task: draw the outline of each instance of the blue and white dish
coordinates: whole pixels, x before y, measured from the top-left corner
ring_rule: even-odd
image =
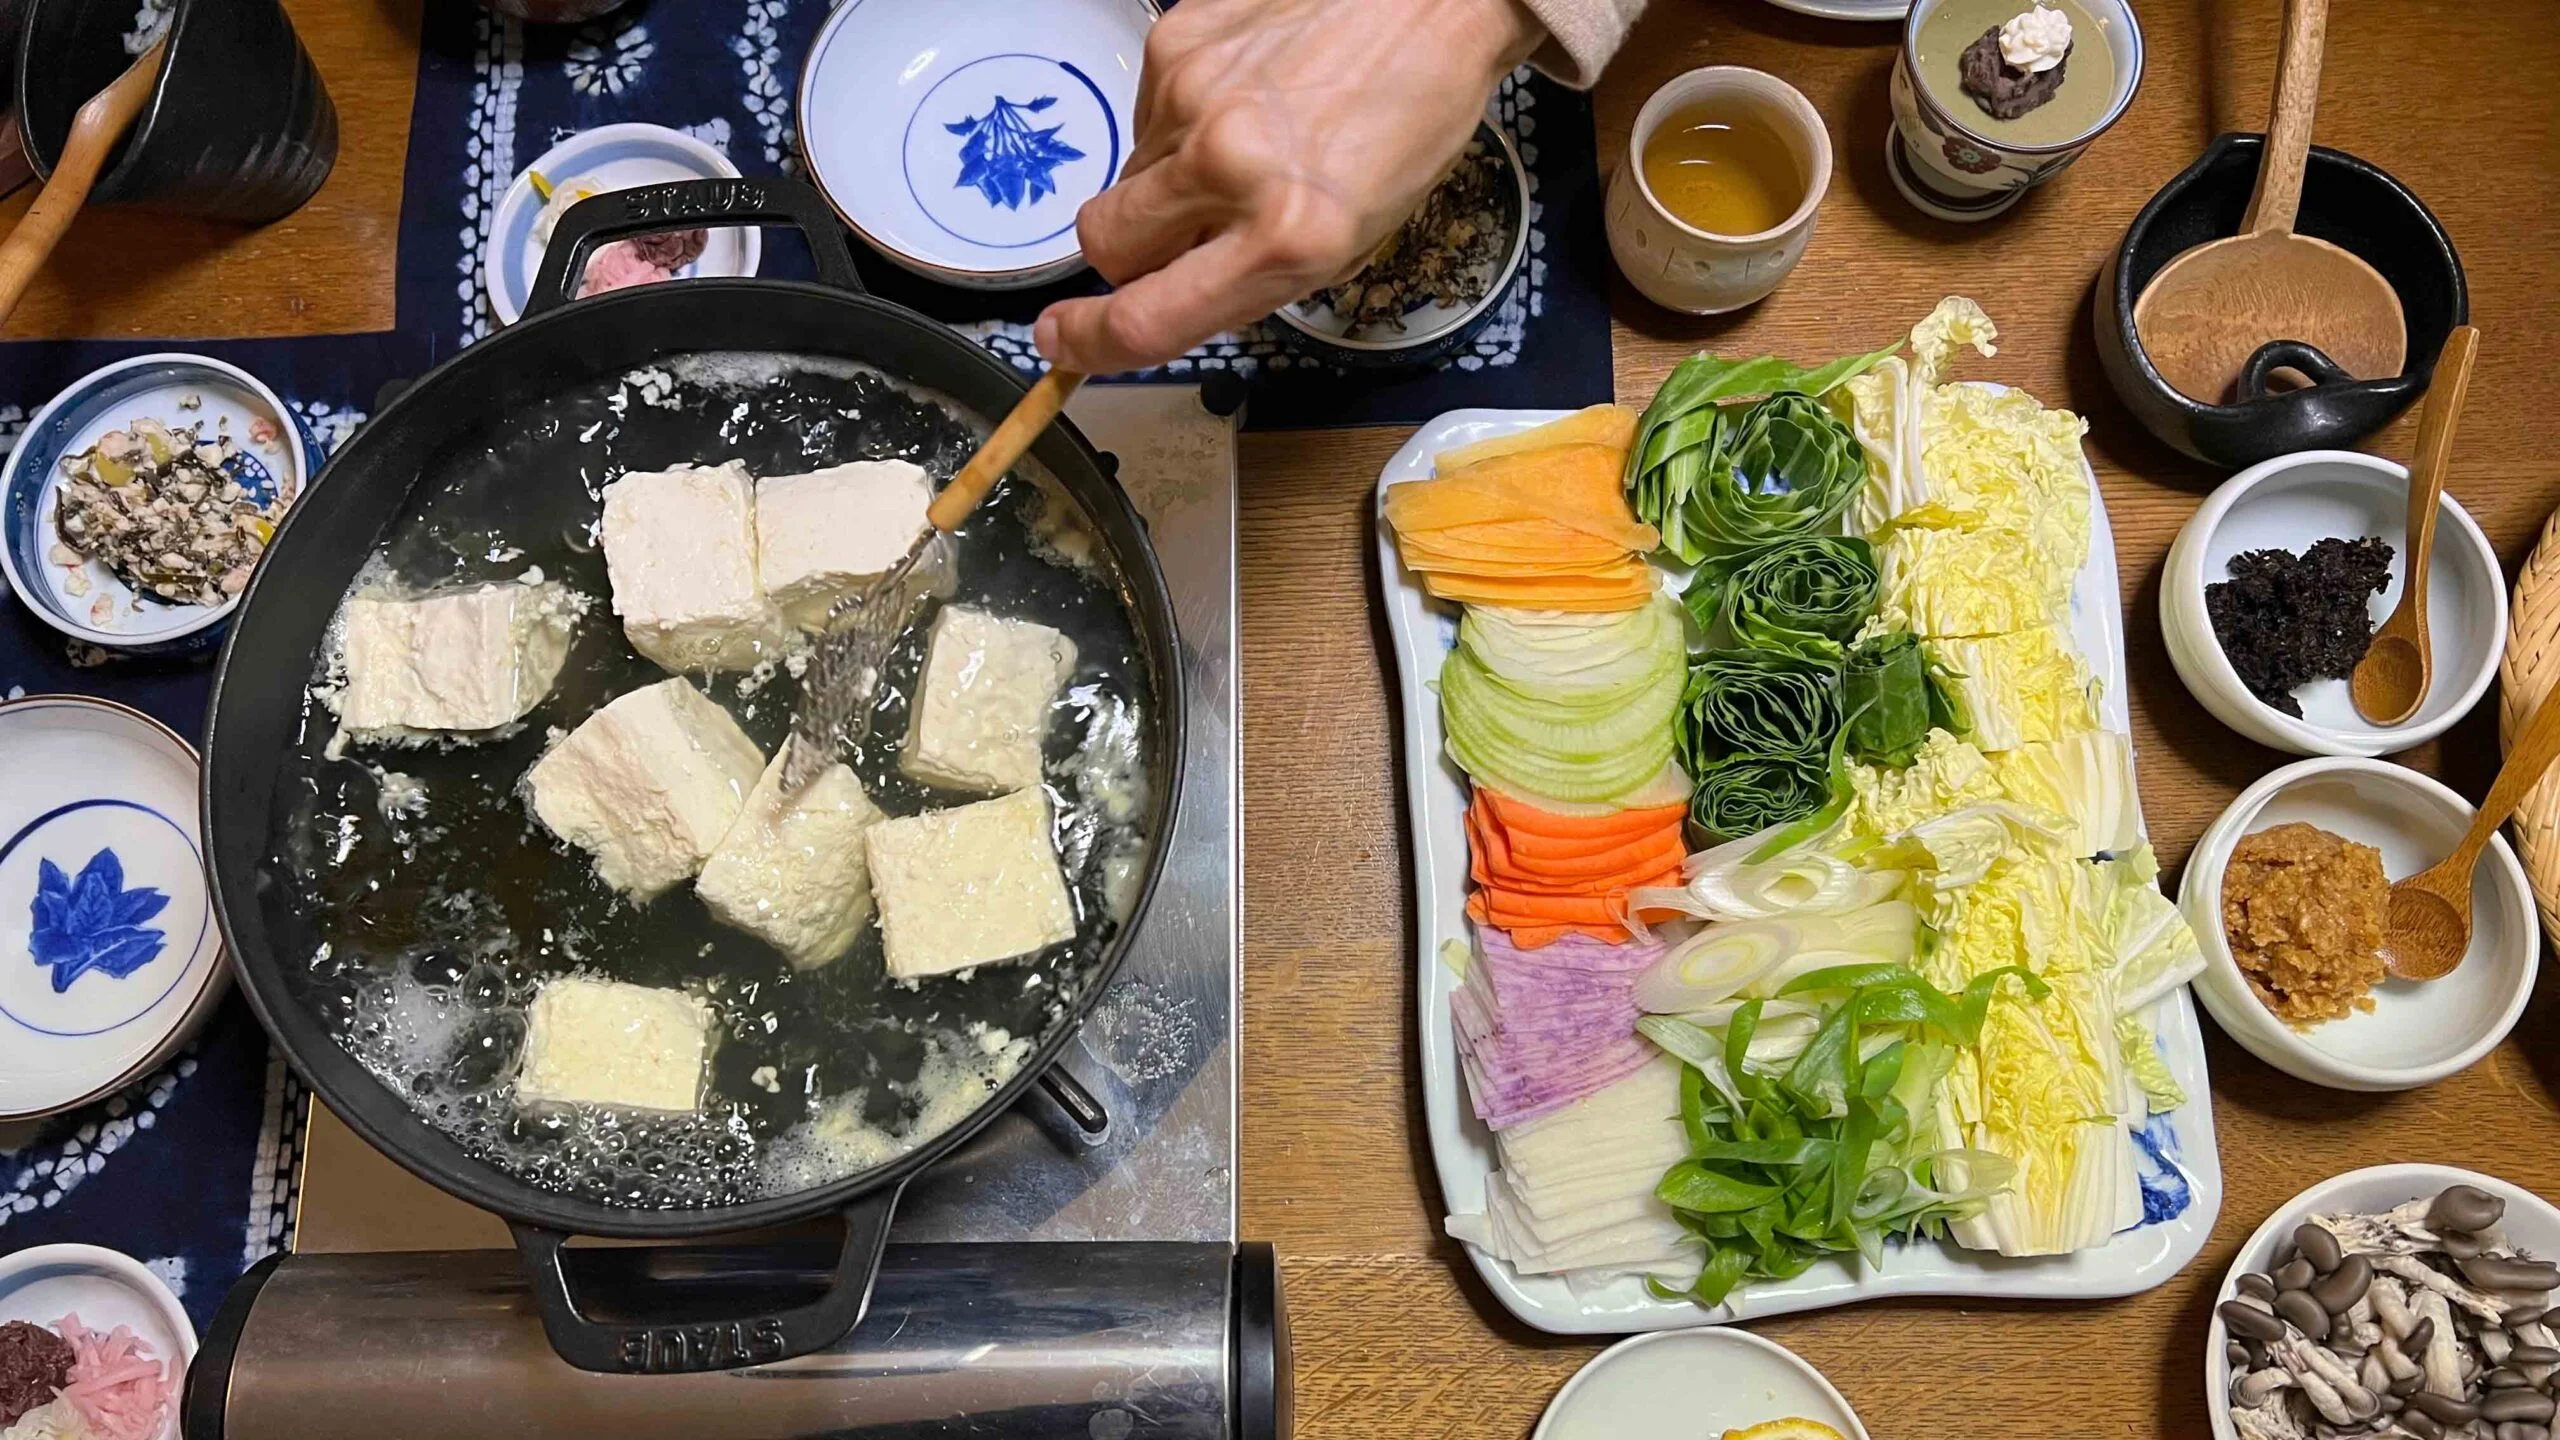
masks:
[[[544,253],[537,224],[546,203],[530,180],[536,172],[552,187],[581,179],[606,192],[705,178],[739,178],[740,171],[722,152],[692,135],[654,124],[621,122],[580,132],[553,146],[517,175],[500,202],[481,259],[482,284],[491,310],[501,324],[513,324],[525,310]],[[675,272],[675,278],[755,276],[761,264],[761,229],[750,225],[708,229],[703,254]]]
[[[1117,180],[1132,142],[1139,70],[1147,34],[1158,12],[1148,0],[1054,0],[1033,8],[1003,0],[849,0],[834,11],[811,47],[799,90],[802,146],[813,179],[850,228],[889,259],[928,278],[977,290],[1021,288],[1055,281],[1084,266],[1075,227],[1078,208]]]
[[[109,1093],[159,1065],[194,1033],[227,989],[229,973],[212,909],[199,840],[198,757],[185,740],[139,711],[83,696],[45,695],[0,704],[0,865],[0,1120],[23,1119],[72,1107]]]
[[[138,654],[180,653],[213,647],[237,597],[215,607],[142,599],[97,561],[70,567],[53,563],[56,506],[64,458],[89,448],[100,436],[148,415],[172,427],[203,422],[205,435],[228,434],[241,449],[232,476],[259,498],[301,496],[325,458],[278,395],[245,371],[207,356],[163,353],[135,357],[93,372],[59,394],[36,413],[0,475],[0,566],[17,595],[40,619],[72,638],[104,648]],[[274,437],[263,444],[252,439],[268,427]]]
[[[1383,369],[1434,363],[1461,349],[1497,313],[1518,282],[1527,253],[1528,176],[1515,145],[1503,128],[1488,121],[1479,125],[1475,140],[1503,158],[1511,184],[1500,190],[1507,236],[1500,258],[1490,267],[1483,296],[1467,306],[1446,306],[1427,299],[1405,313],[1400,327],[1382,322],[1354,327],[1327,307],[1297,300],[1274,313],[1282,341],[1297,351],[1345,368]]]

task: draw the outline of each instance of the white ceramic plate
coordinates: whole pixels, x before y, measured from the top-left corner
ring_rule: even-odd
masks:
[[[1133,142],[1139,66],[1156,10],[1148,0],[1053,0],[1031,7],[1010,0],[852,0],[835,9],[811,46],[800,86],[800,134],[812,178],[850,227],[888,258],[931,279],[973,288],[1017,288],[1056,279],[1083,267],[1075,225],[1078,208],[1117,179]]]
[[[169,1054],[201,1023],[228,985],[229,972],[213,918],[198,836],[198,760],[186,742],[141,713],[82,696],[39,696],[0,705],[0,896],[0,1119],[23,1118],[72,1107],[125,1083]]]
[[[536,171],[554,185],[581,178],[608,192],[697,179],[738,177],[740,172],[727,157],[701,139],[656,124],[622,123],[586,130],[559,142],[517,175],[499,205],[482,257],[482,283],[492,311],[502,324],[514,324],[526,306],[546,248],[535,239],[535,225],[545,203],[532,187],[530,176]],[[675,278],[754,276],[761,261],[761,229],[750,225],[708,229],[703,254],[676,272]]]
[[[1910,0],[1768,0],[1769,4],[1797,13],[1824,18],[1868,22],[1900,21],[1906,18],[1910,9]]]
[[[151,1347],[155,1357],[167,1364],[172,1390],[160,1435],[172,1440],[179,1435],[180,1394],[185,1373],[197,1350],[197,1336],[181,1304],[165,1284],[140,1263],[118,1252],[84,1244],[57,1244],[31,1247],[0,1257],[0,1322],[23,1321],[50,1329],[67,1314],[75,1314],[85,1328],[105,1333],[123,1325]]]
[[[1868,1440],[1868,1433],[1846,1400],[1814,1366],[1778,1344],[1736,1327],[1653,1333],[1618,1343],[1591,1360],[1559,1391],[1533,1433],[1532,1440],[1638,1440],[1642,1437],[1712,1436],[1772,1420],[1807,1419],[1826,1424],[1850,1440]]]
[[[1975,1295],[2017,1298],[2094,1299],[2137,1293],[2165,1282],[2202,1249],[2219,1209],[2222,1189],[2202,1037],[2191,1000],[2183,986],[2146,1016],[2189,1103],[2148,1123],[2141,1135],[2188,1190],[2188,1204],[2177,1215],[2118,1234],[2110,1245],[2065,1256],[2014,1259],[1931,1244],[1897,1248],[1875,1272],[1829,1261],[1790,1281],[1748,1285],[1717,1310],[1652,1298],[1637,1276],[1576,1288],[1558,1276],[1519,1276],[1506,1264],[1469,1245],[1470,1259],[1504,1306],[1535,1327],[1557,1333],[1610,1333],[1678,1328],[1825,1308],[1891,1295]],[[1416,860],[1419,1019],[1427,1127],[1444,1200],[1452,1213],[1479,1213],[1494,1158],[1491,1134],[1473,1113],[1464,1089],[1447,1005],[1458,980],[1437,957],[1444,940],[1468,941],[1464,778],[1445,756],[1436,679],[1455,636],[1457,609],[1431,600],[1399,559],[1382,508],[1374,524],[1401,687],[1409,814]],[[2102,719],[2109,728],[2128,732],[2120,596],[2111,528],[2092,471],[2092,545],[2071,596],[2075,639],[2103,688]],[[1533,427],[1571,412],[1473,409],[1449,412],[1424,425],[1387,464],[1377,488],[1428,477],[1435,452]],[[2166,1188],[2175,1182],[2144,1158],[2143,1167]]]
[[[2416,1088],[2467,1068],[2503,1040],[2516,1024],[2534,988],[2540,939],[2527,881],[2504,835],[2494,835],[2473,876],[2473,939],[2458,969],[2432,983],[2388,980],[2374,991],[2375,1009],[2296,1032],[2266,1010],[2233,961],[2221,925],[2221,880],[2232,850],[2243,836],[2290,822],[2308,823],[2381,851],[2385,875],[2396,880],[2422,871],[2445,856],[2469,826],[2475,807],[2436,780],[2391,762],[2353,756],[2304,760],[2276,770],[2250,786],[2206,829],[2185,865],[2178,897],[2208,962],[2194,989],[2222,1028],[2259,1057],[2297,1077],[2335,1088],[2372,1092]]]
[[[2560,1211],[2532,1192],[2498,1178],[2450,1166],[2410,1163],[2374,1166],[2341,1174],[2308,1188],[2274,1211],[2241,1246],[2214,1299],[2216,1307],[2234,1297],[2240,1274],[2266,1271],[2295,1229],[2314,1213],[2376,1213],[2462,1183],[2503,1198],[2508,1205],[2501,1223],[2513,1244],[2529,1254],[2544,1258],[2560,1257]],[[2216,1440],[2240,1440],[2229,1416],[2228,1396],[2231,1378],[2225,1352],[2227,1334],[2223,1321],[2214,1316],[2204,1328],[2205,1376],[2212,1429]]]

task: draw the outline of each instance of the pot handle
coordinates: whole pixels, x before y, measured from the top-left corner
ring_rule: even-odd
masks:
[[[572,1292],[563,1254],[569,1233],[521,1222],[510,1222],[549,1341],[561,1359],[578,1369],[604,1373],[675,1373],[726,1370],[779,1361],[827,1349],[852,1331],[867,1311],[894,1211],[904,1188],[904,1182],[858,1197],[840,1213],[845,1229],[840,1255],[824,1293],[807,1305],[766,1313],[704,1318],[701,1308],[673,1307],[686,1318],[659,1322],[638,1319],[600,1320],[585,1314]]]
[[[860,294],[866,290],[855,270],[841,223],[814,187],[782,176],[692,180],[602,193],[570,207],[558,220],[524,309],[527,319],[572,301],[594,247],[616,240],[690,229],[774,223],[797,229],[806,237],[822,284]]]
[[[2311,377],[2316,385],[2354,383],[2355,378],[2314,345],[2300,340],[2278,339],[2262,345],[2249,356],[2240,374],[2237,388],[2240,401],[2268,398],[2278,393],[2270,388],[2271,373],[2280,368],[2295,369]]]

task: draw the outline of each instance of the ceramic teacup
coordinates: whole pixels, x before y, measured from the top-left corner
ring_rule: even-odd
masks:
[[[1716,66],[1692,70],[1667,82],[1643,105],[1609,187],[1605,226],[1616,263],[1640,292],[1667,308],[1695,314],[1723,313],[1755,303],[1773,291],[1796,265],[1815,230],[1816,214],[1833,172],[1831,139],[1819,113],[1802,93],[1774,76],[1744,67]],[[1643,178],[1642,151],[1659,126],[1681,109],[1707,101],[1720,101],[1737,111],[1757,113],[1786,141],[1805,187],[1801,201],[1780,225],[1750,235],[1722,235],[1702,230],[1672,215]]]
[[[1893,124],[1886,136],[1888,171],[1901,194],[1917,208],[1940,219],[1963,222],[1986,220],[2012,208],[2032,189],[2066,169],[2129,108],[2144,70],[2145,45],[2140,26],[2129,0],[2084,0],[2085,7],[2107,28],[2114,65],[2114,94],[2094,128],[2065,142],[2041,145],[2008,145],[1987,138],[1967,120],[1979,121],[1981,112],[1962,96],[1940,98],[1917,81],[1919,35],[1942,0],[1913,0],[1890,81]]]

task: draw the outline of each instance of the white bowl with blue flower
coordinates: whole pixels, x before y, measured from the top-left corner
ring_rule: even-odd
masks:
[[[1032,8],[1006,0],[862,0],[836,8],[810,48],[799,90],[801,140],[811,176],[849,227],[890,260],[928,278],[971,289],[1015,289],[1053,282],[1084,268],[1075,226],[1078,208],[1117,180],[1133,140],[1139,66],[1158,8],[1147,0],[1053,0]]]
[[[0,807],[0,1121],[30,1118],[88,1103],[148,1074],[191,1038],[226,992],[230,977],[205,877],[198,827],[198,755],[178,734],[141,712],[91,697],[46,694],[0,704]]]
[[[160,352],[131,358],[88,374],[38,410],[0,473],[0,567],[17,596],[40,620],[76,641],[131,654],[180,654],[213,648],[237,599],[236,592],[218,604],[175,603],[137,592],[101,560],[64,544],[57,522],[66,459],[82,455],[106,435],[149,418],[172,430],[193,426],[206,440],[225,435],[239,452],[221,467],[253,500],[290,502],[304,493],[324,458],[280,396],[242,369],[208,356]]]

